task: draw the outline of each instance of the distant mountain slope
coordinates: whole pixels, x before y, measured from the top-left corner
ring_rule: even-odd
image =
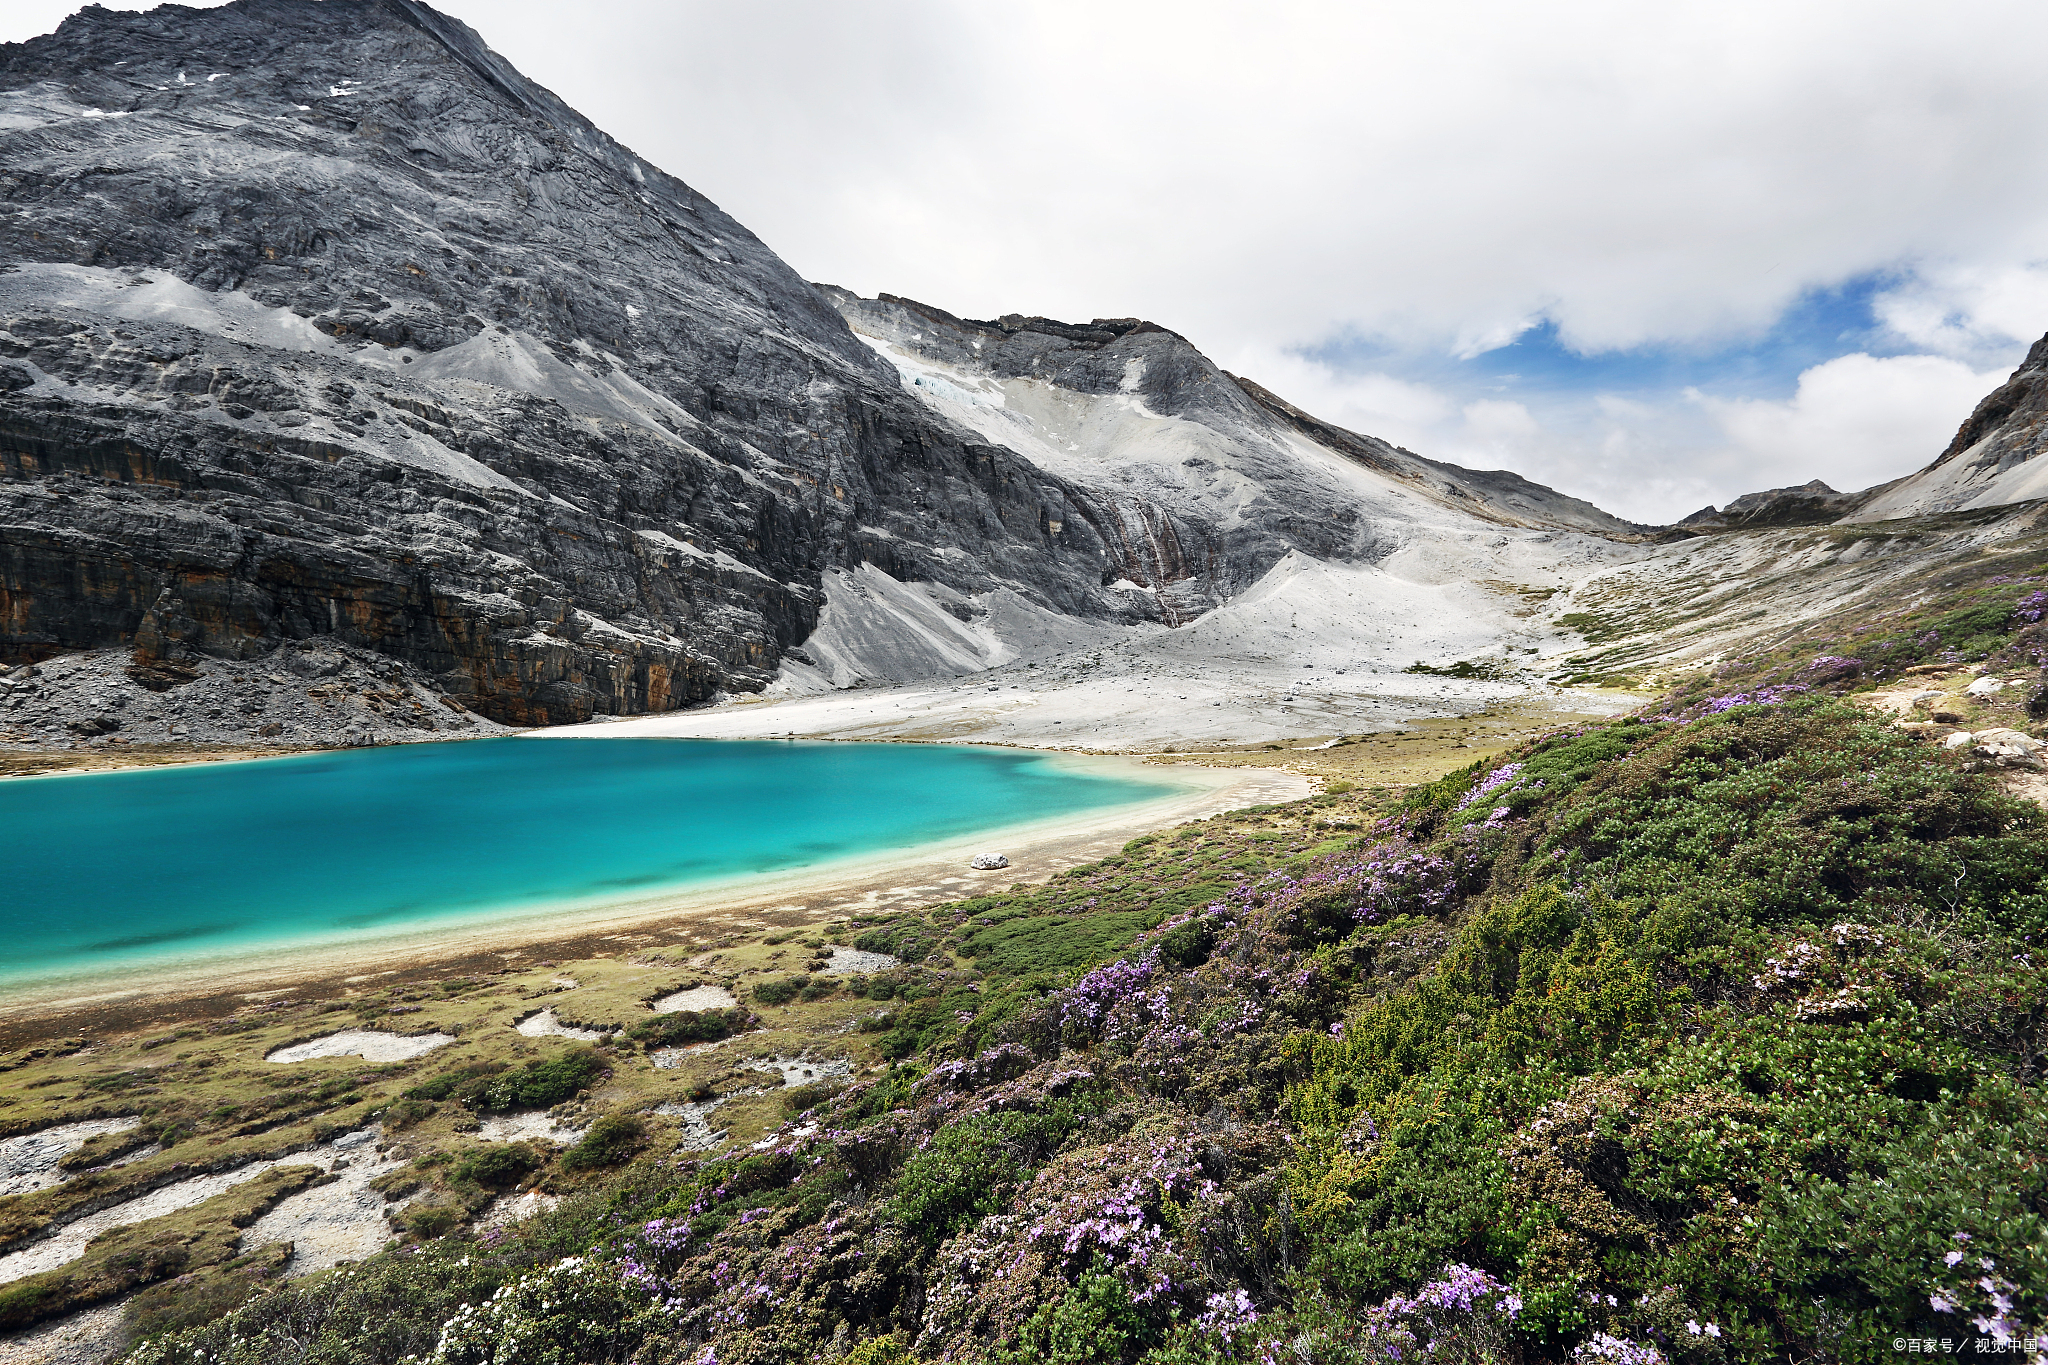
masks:
[[[2048,461],[2039,458],[2048,448],[2048,335],[2036,342],[2009,379],[1980,402],[1943,452],[1926,468],[1893,484],[1869,490],[1866,501],[1844,521],[1863,522],[1995,506],[2048,497]]]
[[[1139,319],[1098,319],[1083,325],[1018,315],[977,322],[892,294],[871,299],[821,285],[858,334],[899,370],[905,387],[963,436],[1010,448],[1086,496],[1054,517],[1088,516],[1110,550],[1112,584],[1134,599],[1152,599],[1161,622],[1185,628],[1156,649],[1253,660],[1288,657],[1313,641],[1352,661],[1395,665],[1542,645],[1520,620],[1527,607],[1512,585],[1556,585],[1596,564],[1637,555],[1644,530],[1512,475],[1474,474],[1317,421],[1256,385],[1223,372],[1177,333]],[[820,627],[829,678],[906,679],[871,647],[882,599],[871,593],[856,607],[848,583],[830,593]],[[1000,663],[1020,652],[993,639],[983,657]],[[861,641],[841,638],[840,621],[857,623]]]
[[[1231,376],[1244,392],[1265,409],[1326,447],[1423,488],[1433,496],[1446,497],[1485,518],[1504,524],[1549,529],[1570,529],[1617,540],[1633,540],[1654,532],[1654,528],[1620,519],[1583,500],[1568,496],[1510,471],[1477,471],[1425,458],[1374,437],[1360,435],[1315,418],[1250,379]]]

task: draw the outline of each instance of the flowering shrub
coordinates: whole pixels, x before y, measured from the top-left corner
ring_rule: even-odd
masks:
[[[1970,1233],[1958,1231],[1952,1234],[1953,1247],[1942,1256],[1943,1272],[1938,1272],[1928,1302],[1933,1313],[1962,1318],[1981,1335],[1990,1339],[2001,1353],[2024,1353],[2032,1365],[2048,1360],[2048,1324],[2027,1321],[2019,1304],[2020,1288],[2002,1274],[1997,1260],[1976,1250]]]
[[[1314,1365],[1389,1365],[1416,1360],[1446,1362],[1455,1365],[1497,1365],[1517,1358],[1513,1329],[1524,1308],[1520,1296],[1495,1276],[1461,1263],[1447,1266],[1410,1294],[1395,1294],[1358,1312],[1344,1312],[1326,1299],[1313,1300],[1300,1311],[1299,1332],[1289,1344],[1291,1356]]]
[[[446,1323],[428,1365],[604,1365],[629,1360],[634,1349],[668,1312],[641,1275],[629,1273],[623,1265],[570,1256],[502,1287],[484,1304],[462,1306]]]
[[[2041,814],[1824,694],[1895,657],[1859,642],[1855,653],[1783,661],[1773,680],[1734,665],[1714,697],[1673,706],[1695,718],[1579,725],[1420,789],[1358,839],[1281,810],[1191,826],[1045,884],[894,919],[874,942],[917,956],[889,977],[900,1003],[864,1042],[900,1064],[798,1099],[808,1108],[752,1145],[705,1156],[652,1149],[630,1165],[580,1177],[589,1192],[496,1238],[491,1266],[458,1270],[438,1253],[382,1258],[347,1284],[408,1282],[437,1317],[366,1293],[348,1301],[354,1327],[299,1329],[341,1298],[289,1285],[147,1359],[151,1365],[318,1361],[636,1359],[647,1365],[927,1359],[1139,1365],[1349,1365],[1353,1362],[1558,1360],[1715,1365],[1738,1359],[1845,1357],[1892,1334],[2021,1336],[2048,1317],[2048,1176],[2040,1162],[2039,1020],[2048,1016],[2048,843]],[[498,1085],[503,1073],[451,1073],[445,1098]],[[1951,628],[1902,617],[1883,630],[1953,643]],[[292,1356],[285,1329],[334,1347]]]
[[[1615,1337],[1605,1332],[1596,1332],[1573,1350],[1572,1360],[1579,1362],[1596,1362],[1600,1365],[1666,1365],[1666,1356],[1654,1345]]]
[[[1491,772],[1459,801],[1457,809],[1462,810],[1478,802],[1513,780],[1523,770],[1524,764],[1517,762],[1507,764]]]

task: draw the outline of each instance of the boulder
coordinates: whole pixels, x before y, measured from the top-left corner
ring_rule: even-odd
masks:
[[[2021,732],[2007,728],[1995,728],[1977,732],[1973,735],[1972,752],[1974,756],[1999,766],[2038,768],[2048,766],[2048,745]]]
[[[1005,868],[1009,867],[1009,861],[1005,855],[992,853],[984,853],[974,857],[970,865],[974,870],[992,870]]]
[[[1974,737],[1971,732],[1959,731],[1950,734],[1943,740],[1943,748],[1947,750],[1953,750],[1965,747],[1972,743]]]
[[[1973,697],[1989,697],[2002,690],[2004,683],[1995,677],[1985,676],[1977,679],[1969,684],[1965,689],[1966,694]]]

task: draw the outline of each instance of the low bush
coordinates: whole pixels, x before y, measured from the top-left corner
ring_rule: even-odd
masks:
[[[576,1095],[604,1073],[607,1065],[594,1049],[580,1048],[549,1058],[539,1059],[518,1068],[508,1068],[503,1064],[478,1064],[444,1072],[403,1092],[402,1099],[416,1101],[456,1100],[475,1110],[500,1112],[516,1108],[550,1108]]]
[[[806,974],[760,981],[751,987],[751,996],[757,1003],[774,1006],[786,1004],[796,999],[800,992],[812,982]]]
[[[718,1041],[744,1031],[749,1025],[750,1017],[745,1010],[736,1007],[724,1010],[684,1011],[661,1015],[639,1022],[627,1031],[627,1036],[650,1051],[692,1043]]]
[[[502,1190],[518,1185],[527,1176],[545,1164],[544,1156],[526,1143],[493,1143],[471,1152],[458,1160],[451,1172],[456,1180],[470,1182],[489,1190]]]
[[[821,1080],[785,1088],[779,1095],[780,1107],[786,1117],[794,1117],[837,1096],[845,1090],[846,1083],[834,1080]]]
[[[645,1121],[637,1114],[614,1111],[598,1118],[580,1141],[563,1154],[560,1162],[563,1169],[572,1171],[614,1166],[625,1161],[644,1144],[646,1133]]]

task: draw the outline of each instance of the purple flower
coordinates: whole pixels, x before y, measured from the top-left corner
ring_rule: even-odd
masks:
[[[1462,810],[1472,805],[1498,788],[1512,781],[1523,770],[1523,763],[1511,763],[1492,771],[1462,799],[1456,809]]]

